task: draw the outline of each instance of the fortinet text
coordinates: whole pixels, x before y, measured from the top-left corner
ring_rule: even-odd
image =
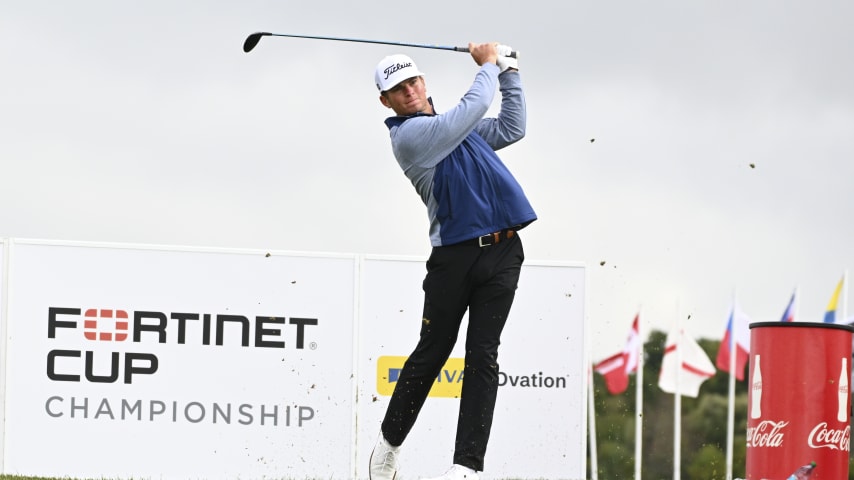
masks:
[[[246,347],[285,348],[286,344],[281,326],[287,324],[294,326],[293,340],[295,349],[305,349],[306,326],[318,326],[318,318],[289,318],[273,316],[257,316],[251,321],[246,316],[225,314],[180,313],[176,312],[168,314],[154,311],[134,311],[132,317],[132,342],[142,342],[143,336],[156,339],[157,343],[174,343],[181,344],[194,343],[204,345],[211,345],[212,336],[217,347],[224,345],[226,333],[230,334],[236,330],[240,335],[240,345]],[[50,307],[48,321],[48,338],[56,338],[57,328],[78,329],[78,322],[67,317],[81,317],[81,308],[70,308]]]

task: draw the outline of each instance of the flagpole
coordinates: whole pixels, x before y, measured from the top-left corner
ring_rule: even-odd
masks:
[[[844,323],[848,320],[847,311],[847,293],[848,275],[848,271],[849,270],[845,269],[843,277],[843,284],[842,297],[843,295],[842,304],[842,311],[841,322],[839,321],[836,323]]]
[[[735,383],[736,345],[736,308],[737,296],[734,288],[732,300],[732,308],[730,318],[729,353],[728,401],[727,420],[727,440],[726,463],[726,480],[732,480],[733,460],[734,413],[735,391]]]
[[[596,433],[594,388],[592,362],[588,370],[588,409],[589,431],[589,438],[591,463],[590,467],[591,473],[591,480],[598,480],[598,459]]]
[[[643,324],[641,314],[641,310],[639,307],[638,312],[637,332],[640,350],[638,354],[636,380],[636,404],[635,427],[635,467],[634,476],[635,480],[641,480],[642,450],[643,437],[642,432],[643,410],[643,381],[644,361]]]
[[[583,339],[586,353],[585,359],[588,377],[587,388],[588,386],[588,421],[589,426],[588,431],[589,437],[588,441],[591,461],[591,469],[592,475],[591,480],[598,480],[598,457],[596,433],[595,414],[594,375],[593,376],[594,365],[592,361],[591,342],[591,337],[589,331],[589,318],[585,314],[584,323],[584,335]]]
[[[677,300],[677,330],[676,348],[677,362],[674,401],[674,450],[673,473],[673,480],[680,480],[681,470],[681,381],[683,366],[683,354],[684,346],[681,313],[679,305]]]

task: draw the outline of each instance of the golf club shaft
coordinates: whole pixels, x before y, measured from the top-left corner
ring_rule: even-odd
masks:
[[[336,37],[287,34],[264,32],[256,32],[248,36],[244,43],[244,51],[248,53],[255,47],[260,40],[262,36],[271,36],[297,38],[323,40],[328,40],[375,44],[390,45],[406,47],[424,48],[446,50],[460,52],[469,52],[468,47],[445,46],[440,45],[407,43],[386,41]],[[516,57],[515,51],[509,56]]]

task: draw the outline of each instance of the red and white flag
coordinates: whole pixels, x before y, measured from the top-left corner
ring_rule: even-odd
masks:
[[[677,333],[673,332],[668,333],[659,379],[659,386],[663,391],[676,394],[677,388],[681,395],[697,398],[702,382],[715,375],[716,370],[714,365],[700,345],[690,336],[681,330]],[[679,358],[680,354],[682,360],[680,369]]]
[[[638,364],[638,356],[640,353],[641,343],[638,325],[640,315],[636,315],[625,346],[623,351],[609,357],[597,363],[594,367],[594,371],[601,374],[605,377],[606,386],[610,394],[621,394],[628,388],[628,374],[637,372]]]
[[[594,367],[594,371],[603,375],[605,379],[607,389],[610,393],[615,395],[623,393],[628,388],[628,376],[625,370],[625,361],[622,351],[597,363]]]
[[[624,349],[622,353],[624,357],[625,369],[627,374],[636,372],[638,367],[638,357],[642,348],[642,343],[639,334],[639,314],[636,314]]]

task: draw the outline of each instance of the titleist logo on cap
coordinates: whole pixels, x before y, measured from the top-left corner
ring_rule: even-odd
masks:
[[[397,63],[388,67],[384,70],[386,81],[390,75],[402,69],[413,66],[411,62],[402,64]]]

